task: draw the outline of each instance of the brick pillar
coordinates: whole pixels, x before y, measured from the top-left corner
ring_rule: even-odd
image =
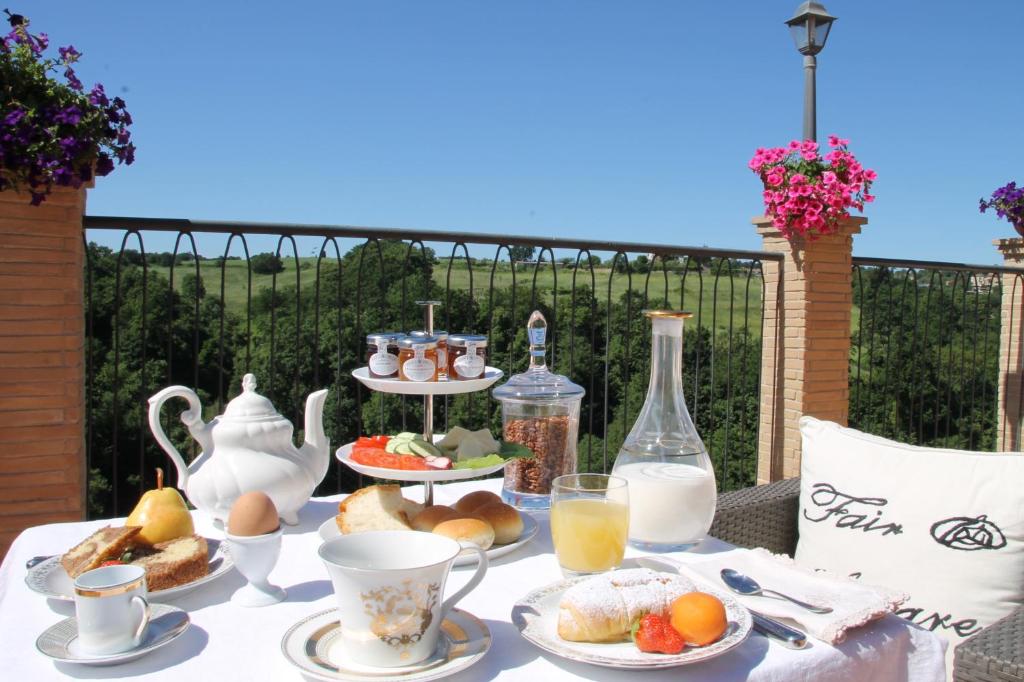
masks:
[[[852,296],[852,239],[867,221],[863,218],[848,218],[837,232],[809,242],[801,239],[787,240],[764,216],[752,221],[762,238],[764,251],[783,254],[782,262],[768,261],[764,263],[765,293],[757,479],[761,483],[799,476],[800,470],[801,444],[798,421],[801,416],[809,415],[847,425],[849,389],[848,382]]]
[[[1006,267],[1023,268],[1019,274],[1003,273],[1002,278],[1002,297],[1000,347],[998,371],[997,436],[997,450],[1002,451],[1021,451],[1024,414],[1024,238],[997,239],[993,243],[1002,254]]]
[[[0,558],[20,531],[32,525],[82,519],[85,515],[86,469],[84,441],[84,345],[83,218],[87,191],[58,188],[39,206],[30,206],[27,194],[0,191]]]

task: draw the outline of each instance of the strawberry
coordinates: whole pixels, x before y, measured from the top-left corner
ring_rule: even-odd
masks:
[[[102,562],[100,566],[102,567],[119,565],[123,565],[125,562],[118,560],[111,560]]]
[[[674,630],[668,620],[657,614],[647,614],[641,618],[634,634],[634,642],[640,651],[651,653],[678,654],[684,650],[685,642],[678,632]]]

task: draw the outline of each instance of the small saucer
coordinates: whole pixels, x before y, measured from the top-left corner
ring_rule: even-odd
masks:
[[[473,665],[485,655],[491,644],[491,634],[483,622],[468,612],[456,608],[451,610],[442,624],[438,647],[432,656],[415,665],[392,668],[371,667],[333,659],[330,654],[341,630],[336,608],[314,614],[293,625],[284,635],[281,646],[285,658],[307,676],[320,680],[359,682],[370,679],[376,682],[425,682],[442,678]]]
[[[151,619],[142,642],[138,647],[120,653],[105,655],[92,655],[81,651],[78,644],[77,618],[68,618],[50,627],[39,636],[36,642],[36,647],[39,652],[55,661],[97,666],[105,666],[122,664],[136,659],[171,642],[186,631],[191,623],[187,612],[173,606],[157,603],[151,603]]]

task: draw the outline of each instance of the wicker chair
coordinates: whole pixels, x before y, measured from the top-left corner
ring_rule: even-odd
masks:
[[[797,522],[798,518],[799,479],[790,479],[779,482],[721,494],[710,534],[734,545],[744,547],[763,547],[775,553],[793,556],[798,538]],[[1012,614],[993,624],[957,647],[955,651],[953,678],[955,682],[1024,682],[1024,608],[1018,608]]]

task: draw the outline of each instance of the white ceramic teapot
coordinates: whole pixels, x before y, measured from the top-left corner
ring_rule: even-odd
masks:
[[[272,499],[282,520],[291,526],[298,523],[297,512],[309,499],[313,491],[325,476],[329,463],[330,444],[323,429],[322,416],[328,389],[317,391],[307,397],[305,409],[305,441],[300,449],[293,444],[293,424],[279,414],[267,398],[255,392],[256,380],[253,374],[246,374],[242,381],[243,392],[228,403],[223,415],[213,418],[208,424],[202,421],[202,407],[196,392],[184,386],[173,386],[163,389],[149,399],[149,425],[157,441],[174,462],[178,475],[177,484],[194,506],[225,524],[231,507],[239,495],[256,490],[263,491]],[[189,466],[160,426],[160,408],[171,397],[186,398],[190,407],[179,416],[203,451]]]

